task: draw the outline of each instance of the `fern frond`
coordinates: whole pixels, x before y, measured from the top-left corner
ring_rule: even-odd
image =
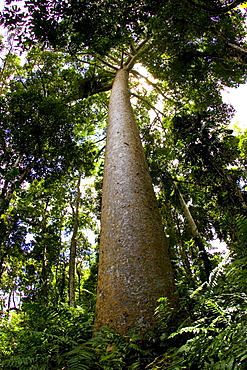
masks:
[[[71,370],[87,370],[92,369],[92,367],[87,365],[88,364],[83,363],[83,359],[82,359],[78,356],[71,358],[68,362],[68,369]]]
[[[230,263],[232,259],[232,256],[230,251],[229,253],[227,253],[220,263],[211,271],[209,278],[209,286],[213,287],[217,285],[218,279],[224,272],[225,274],[226,265],[227,267]]]
[[[5,366],[6,369],[17,369],[15,368],[22,369],[28,369],[35,361],[35,359],[29,356],[24,357],[18,356],[14,356],[10,358],[3,361],[1,365]]]
[[[242,245],[245,246],[246,246],[247,242],[247,217],[241,214],[238,214],[236,218],[236,222],[238,229],[238,236],[240,240]]]

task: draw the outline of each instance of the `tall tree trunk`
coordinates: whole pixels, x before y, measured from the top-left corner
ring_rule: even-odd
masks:
[[[49,289],[48,285],[49,285],[48,281],[49,271],[47,270],[50,270],[48,263],[47,252],[47,247],[45,242],[44,245],[42,241],[41,240],[41,245],[42,249],[41,256],[42,267],[40,275],[40,291],[38,295],[39,299],[45,303],[46,304],[49,300]],[[47,200],[43,212],[43,217],[41,225],[41,236],[45,236],[47,232],[47,215],[49,204],[49,200]]]
[[[64,292],[65,293],[66,277],[67,273],[66,275],[66,265],[64,262],[62,265],[62,270],[63,268],[61,275],[61,282],[59,291],[59,295],[61,302],[65,302],[65,296]]]
[[[69,302],[70,306],[74,307],[75,305],[75,279],[76,259],[76,255],[77,237],[79,222],[79,212],[81,193],[80,188],[81,182],[81,178],[82,174],[80,172],[79,175],[77,183],[77,193],[75,201],[75,207],[71,206],[73,214],[73,231],[70,246],[70,250],[69,271]]]
[[[171,306],[176,307],[177,303],[174,279],[165,236],[148,168],[130,101],[130,94],[128,86],[128,70],[120,69],[116,75],[110,99],[103,187],[100,246],[97,298],[96,308],[95,329],[99,330],[102,326],[108,326],[123,334],[127,334],[132,329],[137,327],[140,331],[144,331],[155,324],[154,311],[157,306],[157,300],[161,297],[167,297]]]
[[[80,303],[81,301],[81,279],[82,275],[80,270],[81,269],[77,267],[76,272],[77,272],[78,282],[78,299]]]
[[[5,268],[4,261],[5,263],[5,258],[7,255],[6,253],[1,256],[0,257],[0,281],[1,283],[2,276],[4,272]],[[1,244],[0,246],[1,248]]]
[[[178,216],[176,213],[175,220],[176,218],[177,231],[179,239],[179,244],[181,244],[181,247],[179,248],[181,259],[187,278],[190,283],[193,283],[191,267],[187,252],[185,248],[184,242],[183,239],[181,232],[180,227]]]
[[[174,182],[173,184],[178,194],[181,206],[184,212],[184,214],[186,218],[191,231],[191,234],[199,250],[200,255],[203,262],[205,273],[207,279],[208,281],[209,277],[211,270],[211,265],[209,257],[204,245],[203,241],[199,232],[197,226],[185,201],[183,196],[178,187],[176,183]],[[205,278],[203,279],[201,280],[205,280]]]

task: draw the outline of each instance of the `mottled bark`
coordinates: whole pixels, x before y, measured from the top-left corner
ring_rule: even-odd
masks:
[[[128,70],[120,69],[116,75],[110,100],[103,187],[99,267],[95,327],[97,331],[103,326],[108,326],[123,334],[136,327],[144,331],[155,324],[154,311],[157,306],[157,300],[161,297],[167,297],[172,307],[177,306],[174,279],[165,236],[147,164],[130,102],[130,94],[128,86]]]

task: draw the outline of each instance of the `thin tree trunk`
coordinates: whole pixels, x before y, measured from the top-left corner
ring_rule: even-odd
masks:
[[[176,217],[177,231],[179,238],[179,242],[181,245],[180,250],[180,254],[183,266],[187,277],[190,282],[192,282],[192,273],[190,263],[187,252],[186,253],[185,247],[181,233],[178,216],[177,213],[175,217]]]
[[[210,274],[211,268],[211,264],[203,242],[202,240],[196,224],[186,203],[181,192],[176,184],[177,183],[173,183],[176,189],[179,196],[180,203],[181,205],[190,228],[191,232],[191,234],[199,250],[201,258],[203,262],[206,278],[208,279]]]
[[[65,293],[66,277],[66,264],[64,263],[63,262],[62,267],[63,269],[61,275],[61,281],[60,290],[59,294],[61,302],[65,302],[64,291]]]
[[[78,299],[80,303],[81,301],[81,276],[80,269],[78,268],[76,269],[78,280]]]
[[[11,290],[8,296],[8,301],[7,306],[8,312],[10,310],[11,302],[12,292]]]
[[[128,70],[120,69],[116,75],[110,99],[103,187],[100,246],[97,298],[96,309],[95,329],[99,330],[102,326],[108,326],[123,334],[136,327],[142,332],[155,324],[154,311],[157,306],[157,300],[161,297],[167,297],[171,306],[177,307],[174,279],[165,236],[148,168],[130,101],[130,94],[128,86]]]
[[[41,284],[40,290],[38,294],[39,299],[46,304],[49,300],[49,275],[51,271],[47,253],[47,247],[46,242],[41,244],[43,249],[42,250],[41,257],[42,267],[40,275],[40,286]],[[48,216],[47,214],[50,200],[49,197],[46,201],[44,210],[43,211],[43,218],[41,224],[41,236],[45,236],[47,232],[47,220]]]
[[[75,277],[76,259],[76,255],[77,237],[79,222],[79,211],[81,194],[80,190],[81,180],[81,173],[79,173],[79,175],[77,183],[77,192],[75,204],[75,210],[72,206],[73,218],[73,232],[70,245],[70,250],[69,271],[69,302],[70,306],[74,307],[75,305]]]
[[[5,268],[4,261],[5,263],[5,258],[7,255],[6,253],[4,254],[0,257],[0,281],[1,283],[2,276],[4,272]]]

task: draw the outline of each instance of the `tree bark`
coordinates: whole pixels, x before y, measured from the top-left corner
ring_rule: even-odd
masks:
[[[210,260],[208,255],[201,237],[196,224],[184,199],[182,194],[179,189],[175,182],[173,184],[178,193],[181,206],[184,212],[184,214],[186,218],[191,231],[191,234],[195,242],[198,247],[201,259],[202,259],[204,266],[206,278],[208,281],[211,270],[211,265]]]
[[[128,70],[120,69],[116,75],[110,99],[103,187],[101,223],[100,250],[95,325],[95,329],[99,331],[102,326],[108,326],[122,334],[127,334],[131,329],[136,328],[142,333],[155,324],[154,311],[158,304],[157,300],[161,297],[167,297],[171,307],[177,307],[176,289],[166,240],[148,168],[130,101],[130,94],[128,86]]]
[[[76,260],[76,256],[77,238],[79,223],[79,212],[81,193],[80,189],[81,183],[81,178],[82,174],[80,172],[79,175],[77,183],[77,193],[75,203],[75,209],[71,206],[73,214],[73,231],[70,246],[69,272],[69,305],[72,307],[76,306],[75,305],[75,278]]]

